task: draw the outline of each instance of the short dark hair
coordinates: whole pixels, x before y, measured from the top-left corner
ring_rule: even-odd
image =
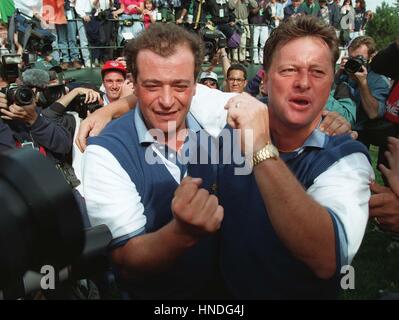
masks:
[[[300,15],[302,16],[291,17],[285,22],[280,24],[277,28],[273,30],[264,47],[264,58],[263,62],[264,70],[267,72],[271,66],[272,60],[277,49],[292,40],[293,40],[305,37],[313,37],[321,39],[327,44],[331,51],[332,55],[332,60],[331,62],[334,68],[340,54],[339,49],[339,41],[336,35],[336,33],[333,27],[327,25],[317,17]],[[302,54],[299,51],[298,54]]]
[[[163,57],[169,57],[177,52],[177,46],[182,45],[187,45],[192,51],[194,58],[194,79],[196,79],[200,71],[204,55],[203,43],[199,36],[186,30],[181,27],[171,23],[154,23],[146,30],[141,33],[135,38],[129,41],[125,49],[128,70],[132,75],[134,80],[137,80],[138,70],[137,61],[137,57],[140,51],[147,49]]]
[[[231,71],[236,70],[242,71],[244,75],[244,79],[247,80],[247,69],[241,64],[232,64],[228,69],[227,74],[227,78],[228,78],[231,72]]]
[[[366,5],[365,0],[356,0],[355,3],[360,3],[360,7],[361,9],[365,9],[366,7]]]
[[[369,57],[371,57],[377,51],[376,44],[373,38],[369,36],[359,36],[352,40],[349,45],[348,50],[355,50],[359,48],[360,46],[365,45],[367,46],[368,50]]]

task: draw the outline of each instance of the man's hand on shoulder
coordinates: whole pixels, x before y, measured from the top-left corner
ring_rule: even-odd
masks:
[[[323,119],[320,126],[320,130],[326,133],[326,134],[334,136],[337,135],[350,133],[353,139],[357,139],[358,135],[356,131],[352,131],[350,123],[341,115],[337,112],[324,110],[322,116],[323,114]]]
[[[85,119],[80,123],[78,134],[75,142],[82,153],[87,148],[87,138],[90,137],[97,136],[103,129],[112,119],[112,116],[111,116],[101,108],[95,112],[91,114]]]

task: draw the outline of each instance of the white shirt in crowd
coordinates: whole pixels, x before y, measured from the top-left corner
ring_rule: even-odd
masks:
[[[17,9],[24,14],[32,18],[35,13],[41,14],[42,10],[42,0],[14,0],[15,8]]]
[[[94,8],[92,4],[92,0],[76,0],[75,5],[75,10],[78,15],[82,18],[88,14],[91,13],[92,9]]]

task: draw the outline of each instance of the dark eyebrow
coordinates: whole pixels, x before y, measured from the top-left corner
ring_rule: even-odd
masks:
[[[141,82],[143,83],[141,84],[146,85],[157,85],[162,84],[162,82],[156,79],[147,79]],[[172,85],[181,84],[189,85],[190,83],[190,81],[185,79],[177,79],[172,82]]]
[[[153,84],[151,85],[156,84],[160,84],[161,82],[161,81],[154,79],[148,79],[141,82],[143,83],[142,84],[144,85]]]

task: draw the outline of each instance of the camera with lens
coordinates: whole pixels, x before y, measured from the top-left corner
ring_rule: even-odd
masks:
[[[54,85],[50,85],[43,89],[39,94],[38,105],[43,108],[45,108],[56,102],[58,100],[65,94],[65,85],[63,84],[58,84]]]
[[[200,34],[204,42],[205,51],[205,55],[208,59],[209,60],[213,58],[218,50],[221,48],[225,48],[227,45],[227,39],[224,33],[217,29],[213,30],[212,30],[207,27],[205,27],[201,29]]]
[[[85,119],[87,117],[87,113],[89,110],[91,114],[92,113],[103,106],[102,101],[97,101],[93,103],[85,103],[86,96],[84,95],[77,95],[68,106],[68,110],[71,111],[77,112],[79,116],[81,119]],[[102,94],[101,97],[102,99]]]
[[[13,84],[1,89],[0,88],[0,92],[1,92],[6,95],[7,101],[9,106],[13,104],[15,104],[22,107],[25,106],[32,104],[34,101],[35,95],[31,88],[27,86],[21,85],[22,86],[17,86]]]
[[[362,66],[368,67],[367,66],[369,61],[362,56],[360,55],[358,56],[349,58],[345,64],[344,67],[345,72],[349,74],[353,74],[358,72],[362,70]]]
[[[39,53],[43,55],[49,55],[53,51],[52,44],[56,39],[54,35],[49,31],[41,27],[41,23],[39,19],[27,17],[17,10],[16,9],[15,19],[15,23],[13,23],[13,27],[15,24],[15,30],[18,34],[18,40],[27,51],[33,53]]]
[[[43,266],[52,267],[55,273],[56,281],[54,289],[57,293],[58,300],[62,294],[68,299],[75,299],[65,289],[70,287],[74,280],[78,280],[93,276],[101,275],[108,270],[108,263],[106,259],[106,250],[112,238],[110,231],[105,225],[94,227],[89,227],[87,214],[76,195],[50,160],[43,156],[38,152],[31,149],[23,148],[2,153],[0,157],[0,200],[2,204],[0,219],[0,299],[17,299],[33,293],[43,289],[42,285],[43,275],[41,270]],[[70,282],[65,288],[62,282]],[[82,299],[79,293],[78,298]]]

